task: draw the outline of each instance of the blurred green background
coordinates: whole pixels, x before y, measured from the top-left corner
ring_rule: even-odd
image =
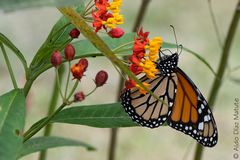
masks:
[[[142,25],[146,31],[150,31],[150,37],[158,36],[162,36],[165,41],[174,43],[174,39],[170,24],[174,25],[176,30],[179,43],[203,56],[216,71],[221,53],[216,36],[210,15],[207,0],[197,1],[199,0],[152,0],[147,11]],[[196,144],[194,140],[188,136],[176,131],[169,127],[160,127],[156,129],[150,129],[138,127],[132,128],[121,128],[118,135],[116,159],[119,160],[125,159],[154,160],[192,159]],[[0,12],[0,31],[13,41],[17,47],[21,50],[29,63],[38,49],[46,38],[52,27],[61,15],[59,11],[53,7],[42,7],[6,13]],[[239,65],[240,52],[240,29],[239,26],[231,51],[231,55],[226,76],[214,107],[214,114],[217,124],[219,132],[219,143],[213,148],[205,148],[203,159],[216,159],[220,160],[233,159],[233,116],[234,98],[240,98],[240,85],[231,81],[229,76],[239,77],[239,71],[229,72],[231,68]],[[75,139],[82,140],[96,147],[97,151],[89,152],[82,148],[68,147],[52,149],[48,152],[48,160],[75,160],[79,159],[84,160],[98,160],[107,159],[107,154],[109,141],[110,129],[101,129],[84,126],[61,124],[55,124],[53,134],[58,136],[69,137]],[[94,104],[115,102],[117,98],[119,76],[107,59],[103,58],[89,58],[89,67],[79,89],[87,93],[95,86],[92,80],[97,72],[102,69],[106,70],[109,74],[109,78],[108,83],[97,91],[83,102],[85,104]],[[33,85],[28,98],[28,103],[26,125],[26,129],[35,122],[46,115],[48,105],[54,81],[54,70],[50,69],[38,78]],[[179,65],[192,79],[202,92],[205,97],[208,97],[214,76],[206,66],[192,55],[184,51],[180,57]],[[219,28],[222,40],[224,41],[235,7],[237,0],[212,0],[213,8]],[[122,12],[125,18],[125,23],[123,26],[126,32],[131,32],[141,1],[141,0],[129,1],[124,0]],[[0,53],[0,92],[3,93],[12,89],[11,81],[2,55]],[[22,86],[25,81],[23,71],[15,56],[9,53],[10,58],[18,81]],[[38,153],[23,157],[22,160],[34,160],[38,158]],[[38,134],[40,136],[42,132]]]

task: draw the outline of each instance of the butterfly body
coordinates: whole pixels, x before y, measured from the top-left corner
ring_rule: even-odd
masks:
[[[214,146],[217,142],[218,137],[217,132],[216,124],[211,111],[205,99],[199,90],[187,75],[177,66],[179,57],[177,53],[173,53],[175,54],[160,56],[158,61],[156,67],[159,71],[156,78],[152,79],[149,79],[145,76],[141,77],[140,80],[147,83],[151,84],[149,89],[161,100],[158,100],[152,96],[148,92],[146,95],[139,93],[137,88],[126,89],[121,96],[122,104],[125,110],[129,115],[133,121],[145,127],[152,128],[156,128],[162,125],[166,122],[171,127],[188,135],[192,137],[196,140],[202,145],[210,147]]]
[[[178,64],[178,54],[176,53],[173,54],[169,56],[170,55],[166,55],[162,57],[161,58],[157,64],[157,69],[159,69],[159,72],[163,75],[171,76],[169,75],[174,72],[175,72],[176,69]]]

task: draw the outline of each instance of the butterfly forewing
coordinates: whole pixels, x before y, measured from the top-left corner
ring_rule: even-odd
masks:
[[[134,88],[125,90],[121,97],[122,101],[122,104],[125,110],[133,120],[143,126],[154,128],[159,126],[163,124],[166,120],[168,116],[171,112],[175,97],[177,85],[177,76],[175,73],[171,73],[171,76],[162,76],[160,75],[156,77],[158,78],[153,79],[149,79],[145,76],[144,76],[140,79],[142,82],[146,82],[150,84],[150,88],[149,88],[160,100],[157,99],[152,96],[148,93],[145,95],[140,93],[137,87]]]
[[[214,146],[217,142],[218,137],[217,133],[217,129],[215,121],[211,111],[205,99],[201,93],[191,80],[187,76],[180,68],[177,68],[177,74],[178,80],[177,91],[175,100],[171,115],[169,117],[167,123],[172,127],[191,136],[198,141],[202,145],[210,147]]]

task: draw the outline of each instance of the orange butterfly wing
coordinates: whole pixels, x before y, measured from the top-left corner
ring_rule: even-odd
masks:
[[[178,79],[177,91],[173,108],[171,113],[167,121],[169,126],[173,127],[175,129],[185,133],[185,134],[189,135],[195,139],[201,144],[205,146],[212,147],[216,144],[218,139],[216,123],[207,102],[199,90],[183,71],[178,67],[176,72]]]

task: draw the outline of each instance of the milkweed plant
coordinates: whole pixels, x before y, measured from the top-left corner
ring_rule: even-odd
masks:
[[[90,76],[86,71],[90,68],[94,66],[94,59],[100,57],[106,57],[117,71],[124,82],[123,86],[119,93],[125,88],[130,89],[134,87],[138,88],[139,92],[143,94],[149,93],[155,96],[149,89],[149,83],[142,83],[136,75],[144,73],[150,79],[155,77],[158,71],[156,68],[156,63],[158,59],[159,50],[163,48],[176,48],[177,44],[165,42],[160,36],[149,38],[151,32],[146,32],[147,28],[140,26],[133,32],[128,33],[122,28],[122,24],[127,23],[132,23],[124,21],[124,13],[120,10],[123,4],[122,0],[94,0],[82,1],[71,7],[59,7],[57,8],[63,16],[55,23],[46,39],[33,57],[32,61],[28,62],[23,54],[8,37],[0,32],[0,46],[13,86],[12,90],[0,96],[0,160],[15,160],[35,152],[41,152],[41,160],[46,159],[46,150],[50,148],[65,146],[79,146],[87,148],[89,150],[95,150],[96,148],[86,142],[81,141],[81,138],[75,140],[70,138],[65,138],[55,135],[51,135],[51,128],[57,122],[72,124],[83,125],[102,128],[112,128],[138,126],[125,112],[123,108],[119,102],[107,104],[84,105],[81,103],[90,96],[94,96],[95,90],[100,90],[104,91],[104,87],[108,84],[108,78],[111,76],[104,67],[98,64],[99,70],[94,71],[95,77]],[[31,122],[32,126],[29,128],[25,128],[26,109],[26,99],[30,90],[34,89],[33,84],[38,77],[48,70],[55,70],[55,79],[47,79],[56,85],[51,99],[54,101],[54,96],[59,95],[60,106],[50,105],[48,115],[40,119],[36,122]],[[6,48],[10,49],[17,57],[23,67],[25,75],[25,83],[23,87],[19,87],[19,82],[16,81],[11,61],[8,57],[8,51]],[[193,54],[202,62],[215,74],[210,65],[197,53],[183,47],[183,50]],[[89,92],[80,89],[83,81],[86,81],[88,85],[93,89]],[[37,133],[42,130],[44,131],[44,136]]]

